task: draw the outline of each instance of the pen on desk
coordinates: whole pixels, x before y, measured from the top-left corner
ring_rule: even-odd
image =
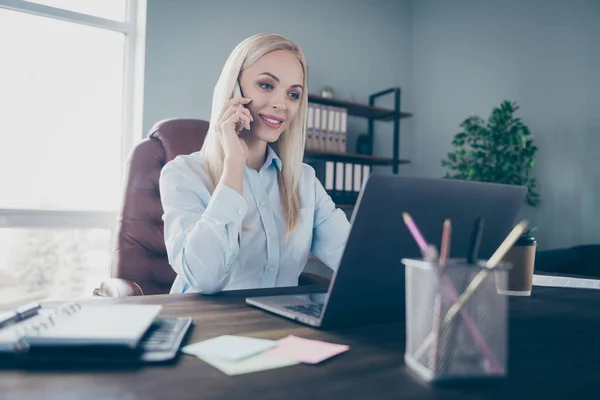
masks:
[[[37,303],[31,303],[17,308],[16,312],[18,315],[20,320],[24,320],[32,316],[36,315],[41,308],[41,306]]]
[[[18,307],[15,311],[11,311],[0,314],[0,328],[7,326],[19,321],[22,321],[32,316],[36,315],[41,307],[38,303],[33,303]]]
[[[476,221],[472,234],[470,244],[468,251],[468,255],[467,262],[469,264],[477,264],[479,250],[484,224],[484,218],[480,217]]]
[[[14,311],[8,311],[10,312],[5,312],[1,314],[0,315],[0,328],[2,328],[13,323],[17,321],[19,321],[19,315]]]

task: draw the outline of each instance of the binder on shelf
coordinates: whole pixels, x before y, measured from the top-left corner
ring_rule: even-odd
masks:
[[[338,149],[340,153],[346,153],[347,149],[346,145],[347,145],[347,109],[341,109],[340,116],[340,127],[339,134]]]
[[[329,152],[336,152],[335,139],[335,130],[337,111],[336,107],[328,106],[328,127],[325,150]]]
[[[343,194],[344,188],[344,163],[340,162],[336,162],[335,165],[335,189],[336,195],[338,198]]]
[[[335,161],[330,161],[322,159],[316,159],[310,160],[309,164],[314,168],[316,177],[321,183],[326,191],[331,197],[333,201],[337,204],[351,205],[355,203],[362,188],[364,180],[368,176],[371,166],[359,163]]]
[[[363,165],[362,180],[363,185],[364,183],[369,176],[370,174],[370,166],[368,165]]]
[[[329,193],[331,195],[334,189],[334,171],[335,167],[334,162],[330,161],[326,161],[325,164],[325,176],[324,187]]]
[[[307,115],[306,134],[306,143],[305,145],[306,149],[312,150],[314,145],[313,137],[314,133],[314,107],[310,102],[308,105]]]
[[[345,163],[345,176],[344,195],[345,199],[344,204],[354,204],[355,200],[353,188],[353,178],[354,164],[350,163]]]
[[[318,138],[318,143],[315,149],[323,151],[326,149],[325,146],[327,136],[328,132],[328,106],[318,105],[321,109],[321,121],[320,134]]]
[[[342,109],[337,107],[334,113],[334,122],[333,139],[331,147],[331,152],[338,153],[340,153],[339,148],[340,150],[340,124]]]
[[[321,127],[321,107],[317,104],[313,104],[314,113],[313,128],[313,132],[311,149],[314,150],[318,149],[318,144],[320,143]]]
[[[353,190],[357,197],[361,189],[362,185],[362,178],[361,180],[362,172],[362,165],[360,164],[354,164],[353,186]]]

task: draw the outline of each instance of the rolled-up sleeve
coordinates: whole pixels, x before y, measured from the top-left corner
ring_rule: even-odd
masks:
[[[228,186],[218,185],[211,196],[209,191],[196,172],[184,162],[176,160],[167,164],[162,170],[159,183],[163,209],[164,233],[169,262],[176,273],[183,278],[188,285],[196,291],[208,294],[220,291],[226,286],[231,275],[231,269],[239,253],[239,236],[248,205],[243,196]]]
[[[315,211],[313,225],[313,239],[311,247],[311,252],[331,269],[336,270],[341,260],[347,241],[350,230],[350,225],[345,213],[341,210],[336,208],[334,203],[319,180],[315,176],[314,180],[315,194]]]

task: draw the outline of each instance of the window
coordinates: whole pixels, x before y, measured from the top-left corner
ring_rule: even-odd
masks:
[[[0,144],[0,238],[0,303],[88,296],[109,273],[110,247],[115,230],[125,158],[134,143],[141,138],[141,111],[141,77],[135,73],[143,69],[143,34],[146,0],[0,0],[0,50],[3,60],[0,64]]]
[[[120,21],[124,21],[126,16],[126,8],[127,4],[126,0],[43,0],[26,0],[31,2],[55,7],[80,13],[87,14],[103,18]]]

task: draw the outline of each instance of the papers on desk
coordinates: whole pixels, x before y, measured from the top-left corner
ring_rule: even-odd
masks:
[[[224,335],[215,338],[185,346],[182,350],[184,353],[198,356],[215,357],[230,361],[239,361],[252,356],[263,352],[271,348],[275,347],[276,343],[275,341],[237,336]]]
[[[573,288],[594,289],[600,289],[600,280],[579,278],[557,276],[535,275],[533,277],[533,285],[536,286],[561,287]]]
[[[236,375],[272,369],[305,363],[315,364],[348,350],[349,346],[299,338],[291,335],[278,341],[251,338],[239,336],[225,335],[219,337],[188,345],[182,348],[182,352],[197,357],[228,375]]]
[[[264,354],[260,354],[255,356],[238,361],[230,361],[220,358],[200,355],[197,357],[228,375],[232,376],[273,369],[299,364],[299,362],[294,360],[275,356],[271,356]]]
[[[266,355],[272,355],[295,359],[304,363],[315,364],[319,363],[325,360],[348,350],[350,346],[330,343],[314,340],[304,339],[291,335],[278,341],[276,347],[265,352]]]

